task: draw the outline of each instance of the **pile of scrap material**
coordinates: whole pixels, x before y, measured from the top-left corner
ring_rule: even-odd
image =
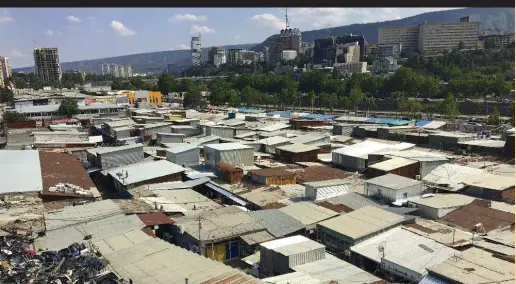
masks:
[[[100,259],[83,245],[73,244],[66,248],[57,251],[47,251],[39,253],[32,249],[32,238],[22,235],[11,233],[3,230],[0,235],[0,258],[1,262],[0,275],[0,283],[46,283],[65,284],[72,283],[89,283],[97,279],[105,270],[107,265],[105,261]]]

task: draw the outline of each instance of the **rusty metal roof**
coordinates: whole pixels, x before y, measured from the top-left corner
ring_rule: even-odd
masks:
[[[64,194],[69,197],[71,193],[50,192],[49,188],[54,186],[59,183],[67,183],[75,185],[87,190],[97,191],[96,187],[84,168],[80,160],[69,154],[65,153],[39,151],[39,158],[42,176],[43,186],[43,194],[47,195],[51,194],[56,195],[60,195]],[[71,194],[74,196],[84,196],[77,194]]]
[[[295,176],[296,174],[297,173],[287,171],[282,167],[277,167],[275,168],[268,168],[256,170],[252,170],[248,172],[252,174],[260,176],[268,177],[277,176]]]
[[[514,223],[514,214],[491,208],[491,202],[486,200],[476,200],[466,206],[462,206],[455,210],[440,218],[441,221],[449,222],[467,230],[473,230],[476,225],[480,223],[482,224],[486,232],[509,226]]]
[[[174,224],[174,221],[162,212],[152,212],[154,213],[138,214],[138,216],[140,219],[146,226],[150,226],[166,224]]]
[[[216,164],[216,167],[223,170],[230,172],[237,170],[241,170],[241,169],[235,166],[228,163],[222,162],[220,162]]]
[[[344,179],[354,174],[335,168],[324,166],[311,166],[306,168],[305,168],[303,172],[298,173],[297,179],[300,183],[320,181],[330,180],[337,179]]]

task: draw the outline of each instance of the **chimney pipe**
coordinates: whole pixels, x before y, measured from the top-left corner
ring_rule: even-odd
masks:
[[[185,278],[185,284],[188,284],[189,282],[188,278]]]

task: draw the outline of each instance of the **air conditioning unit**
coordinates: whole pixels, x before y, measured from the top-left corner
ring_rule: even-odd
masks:
[[[416,175],[415,178],[417,180],[421,180],[421,175]]]

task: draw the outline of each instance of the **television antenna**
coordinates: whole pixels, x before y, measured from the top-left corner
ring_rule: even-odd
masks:
[[[285,16],[286,30],[288,30],[290,28],[288,18],[288,8],[285,8]]]
[[[122,171],[116,173],[117,177],[121,180],[122,180],[123,185],[127,185],[124,183],[126,183],[126,179],[128,178],[128,172],[126,170],[122,170]]]

